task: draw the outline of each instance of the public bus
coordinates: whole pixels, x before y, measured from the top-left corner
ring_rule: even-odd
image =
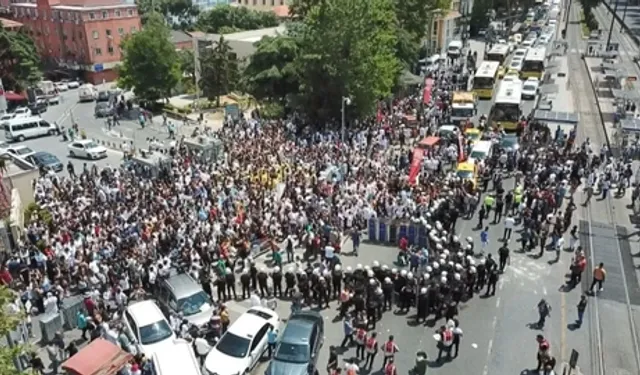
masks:
[[[486,60],[499,62],[502,66],[506,60],[509,54],[509,46],[505,44],[496,44],[487,54]]]
[[[505,131],[516,131],[521,115],[521,106],[522,82],[518,80],[513,81],[503,81],[501,82],[496,96],[494,105],[490,112],[489,123],[493,126],[497,126],[499,123]]]
[[[496,61],[483,61],[473,77],[473,90],[479,99],[492,99],[494,88],[497,81],[497,76],[500,63]]]
[[[538,47],[530,48],[525,56],[523,64],[521,70],[521,78],[525,80],[531,77],[537,78],[541,80],[544,72],[544,63],[546,55],[546,47],[540,46]]]
[[[469,120],[475,116],[476,112],[476,94],[472,92],[460,92],[458,91],[453,93],[451,105],[451,120],[453,124],[458,125]]]

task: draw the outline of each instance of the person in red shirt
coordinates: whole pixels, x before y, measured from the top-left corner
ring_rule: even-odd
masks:
[[[0,271],[0,285],[8,286],[12,283],[13,279],[7,267],[5,266],[1,266]]]

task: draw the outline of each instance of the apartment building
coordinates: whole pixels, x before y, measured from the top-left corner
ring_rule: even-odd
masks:
[[[31,2],[20,0],[13,0],[9,7],[13,18],[23,24],[23,29],[32,37],[43,61],[51,65],[76,71],[86,82],[99,83],[113,81],[118,77],[114,68],[121,62],[122,57],[120,45],[125,36],[140,30],[141,24],[137,8],[133,0],[35,0]]]
[[[461,0],[453,0],[450,9],[436,14],[432,20],[430,29],[427,35],[426,45],[428,54],[430,56],[434,54],[443,54],[449,43],[459,37],[456,33],[461,16]]]

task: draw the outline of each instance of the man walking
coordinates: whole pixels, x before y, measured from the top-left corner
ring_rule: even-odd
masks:
[[[598,292],[604,291],[603,290],[603,284],[605,280],[606,276],[606,271],[603,263],[600,263],[593,271],[593,280],[591,285],[589,289],[593,294],[595,294],[594,285],[595,287],[597,283],[598,288]]]

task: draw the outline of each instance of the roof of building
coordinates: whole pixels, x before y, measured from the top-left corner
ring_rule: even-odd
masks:
[[[3,28],[10,29],[16,28],[17,27],[21,27],[23,24],[19,22],[4,18],[0,18],[0,24],[1,24]]]
[[[135,7],[134,0],[47,0],[52,9],[63,10],[92,10],[109,9]],[[12,3],[11,6],[33,7],[37,7],[37,3],[32,1],[27,0],[23,2]]]
[[[244,31],[227,34],[223,34],[225,40],[232,41],[254,43],[261,40],[264,36],[276,36],[285,33],[286,29],[285,25],[281,25],[276,27]],[[221,34],[209,34],[197,32],[194,32],[190,34],[193,37],[211,40],[219,40]]]
[[[4,151],[0,151],[0,158],[4,159],[4,162],[6,170],[3,175],[5,177],[9,177],[21,174],[27,171],[35,170],[35,167],[25,160],[21,158],[15,156],[9,153]]]
[[[175,30],[171,30],[170,39],[173,44],[179,43],[190,42],[192,41],[192,36],[186,33],[186,32]]]
[[[272,10],[278,18],[279,17],[283,17],[281,18],[289,17],[289,7],[286,5],[281,5],[273,8]]]

